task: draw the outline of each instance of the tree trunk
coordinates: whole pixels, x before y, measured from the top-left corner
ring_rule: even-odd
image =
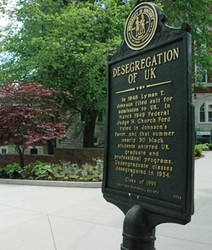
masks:
[[[54,155],[54,149],[56,146],[56,140],[50,140],[52,141],[47,141],[47,148],[48,154],[53,155]]]
[[[98,113],[97,111],[90,111],[87,116],[87,114],[86,113],[85,125],[84,129],[83,142],[83,147],[86,148],[93,148],[94,146],[94,136],[95,130],[96,120]]]
[[[25,165],[24,160],[24,151],[25,149],[19,146],[16,146],[16,151],[18,152],[19,158],[19,163],[21,168],[23,169]]]

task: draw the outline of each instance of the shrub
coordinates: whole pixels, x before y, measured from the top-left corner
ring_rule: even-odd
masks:
[[[86,163],[82,165],[82,171],[83,179],[86,181],[97,181],[102,180],[103,174],[103,160],[99,159],[93,159],[96,163],[97,164],[93,165]]]
[[[212,149],[212,144],[208,144],[208,147],[211,151]]]
[[[81,166],[70,162],[61,162],[58,164],[51,164],[43,162],[37,161],[34,163],[29,165],[22,169],[19,164],[10,164],[0,170],[0,178],[19,178],[32,179],[30,180],[37,179],[53,180],[76,181],[97,181],[102,180],[103,172],[102,174],[103,168],[103,160],[97,159],[93,159],[97,164],[93,165],[86,163]]]
[[[15,163],[14,164],[10,164],[6,165],[6,167],[4,169],[5,177],[14,178],[18,178],[22,177],[23,171],[23,170],[20,166],[19,164]]]
[[[0,168],[0,178],[5,178],[5,174],[6,176],[4,168]]]
[[[103,159],[94,159],[96,162],[95,168],[96,172],[98,175],[99,180],[102,180],[103,178],[103,169],[104,163]]]
[[[203,151],[206,150],[210,149],[209,148],[208,145],[210,144],[206,143],[203,143],[205,144],[198,144],[197,146],[201,147]]]
[[[200,157],[202,155],[202,151],[203,151],[202,147],[198,145],[195,145],[194,152],[195,157]]]
[[[80,167],[76,164],[69,162],[60,162],[60,164],[56,165],[56,166],[52,173],[55,177],[56,179],[61,180],[66,180],[64,181],[71,180],[77,180],[81,175],[81,171]]]
[[[52,172],[52,168],[50,164],[41,162],[39,161],[38,160],[35,164],[35,165],[32,166],[31,171],[32,176],[34,176],[36,180],[37,179],[44,179],[48,178],[49,174],[53,173]]]

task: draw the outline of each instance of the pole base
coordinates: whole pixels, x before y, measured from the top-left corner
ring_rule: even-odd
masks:
[[[150,228],[150,226],[148,222],[148,217],[141,206],[137,205],[135,205],[128,211],[125,217],[123,229],[123,242],[121,246],[121,250],[155,250],[154,246],[155,236],[155,229]]]

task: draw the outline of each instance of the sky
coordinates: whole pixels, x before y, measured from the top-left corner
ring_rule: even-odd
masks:
[[[9,22],[9,20],[6,15],[4,12],[3,14],[1,8],[3,4],[3,0],[0,0],[0,29],[6,27],[6,26]],[[8,8],[14,8],[16,0],[8,0]],[[4,60],[6,53],[0,53],[0,65],[2,61],[3,60]],[[0,33],[0,41],[2,36],[3,37],[4,36],[4,32],[2,30],[2,33]]]
[[[9,21],[6,15],[7,14],[1,13],[0,14],[0,25],[1,27],[5,27],[8,23]],[[14,8],[16,0],[8,0],[8,4],[7,8],[11,9]],[[0,0],[0,8],[3,4],[3,0]],[[0,10],[1,12],[1,8]]]

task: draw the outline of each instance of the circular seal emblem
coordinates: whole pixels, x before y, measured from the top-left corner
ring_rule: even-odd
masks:
[[[156,9],[154,5],[150,3],[141,3],[134,8],[130,14],[126,22],[125,26],[124,35],[125,41],[129,47],[133,50],[139,50],[147,46],[150,42],[155,34],[158,23],[158,14]]]

